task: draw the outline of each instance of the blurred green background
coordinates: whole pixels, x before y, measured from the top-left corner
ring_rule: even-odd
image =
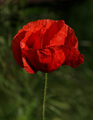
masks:
[[[66,66],[62,66],[57,70],[53,72],[48,74],[48,86],[47,90],[46,111],[46,120],[93,120],[93,46],[92,48],[93,42],[93,0],[36,0],[14,0],[16,1],[10,0],[1,0],[0,3],[0,120],[41,120],[42,100],[43,96],[44,74],[45,73],[39,72],[33,75],[28,73],[23,69],[18,66],[13,57],[11,49],[12,41],[14,36],[22,26],[32,21],[40,19],[55,19],[59,20],[61,19],[65,20],[66,24],[67,24],[75,30],[75,33],[79,41],[79,49],[82,54],[84,54],[85,58],[84,64],[81,65],[77,68],[73,68]]]

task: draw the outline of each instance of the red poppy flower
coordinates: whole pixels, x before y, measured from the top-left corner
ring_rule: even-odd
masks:
[[[78,52],[78,41],[75,35],[74,30],[67,25],[65,23],[63,20],[57,20],[43,19],[45,20],[40,20],[28,23],[27,25],[23,26],[23,27],[14,37],[12,41],[12,49],[13,55],[18,65],[24,68],[27,72],[31,73],[35,73],[38,71],[40,71],[48,73],[53,71],[57,69],[62,65],[67,65],[73,67],[77,67],[84,62],[84,56]]]

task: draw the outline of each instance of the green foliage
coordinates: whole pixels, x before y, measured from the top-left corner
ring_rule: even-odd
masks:
[[[92,20],[93,14],[92,16],[93,10],[93,1],[91,0],[85,2],[79,3],[75,3],[71,4],[71,6],[68,12],[64,9],[58,8],[59,4],[54,4],[46,5],[40,4],[32,6],[28,5],[25,0],[23,1],[21,0],[18,5],[17,3],[13,4],[9,1],[2,5],[0,5],[0,120],[40,120],[41,118],[42,103],[43,93],[44,73],[38,72],[33,75],[28,73],[17,65],[13,57],[11,49],[12,41],[13,36],[18,32],[18,30],[22,28],[22,26],[33,20],[49,18],[50,19],[63,19],[64,17],[68,25],[75,29],[77,37],[79,38],[80,48],[81,53],[84,53],[85,57],[85,61],[84,64],[75,69],[67,66],[62,66],[57,70],[53,72],[48,74],[48,86],[47,90],[46,111],[46,120],[88,120],[86,119],[92,120],[93,118],[92,110],[93,106],[93,73],[93,69],[92,59],[93,59],[92,55],[93,49],[90,44],[86,44],[86,41],[92,42],[93,38],[92,33],[92,24],[93,26]],[[65,18],[66,15],[70,15]]]

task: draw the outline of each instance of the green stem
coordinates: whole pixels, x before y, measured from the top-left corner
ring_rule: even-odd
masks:
[[[45,80],[44,91],[43,102],[42,115],[42,120],[45,120],[45,107],[46,95],[47,83],[47,73],[45,73]]]

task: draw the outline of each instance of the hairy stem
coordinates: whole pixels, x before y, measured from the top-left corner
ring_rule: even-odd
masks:
[[[43,102],[42,115],[42,120],[45,120],[45,107],[46,95],[47,83],[47,73],[45,73],[45,77],[44,81],[45,79],[44,91]]]

